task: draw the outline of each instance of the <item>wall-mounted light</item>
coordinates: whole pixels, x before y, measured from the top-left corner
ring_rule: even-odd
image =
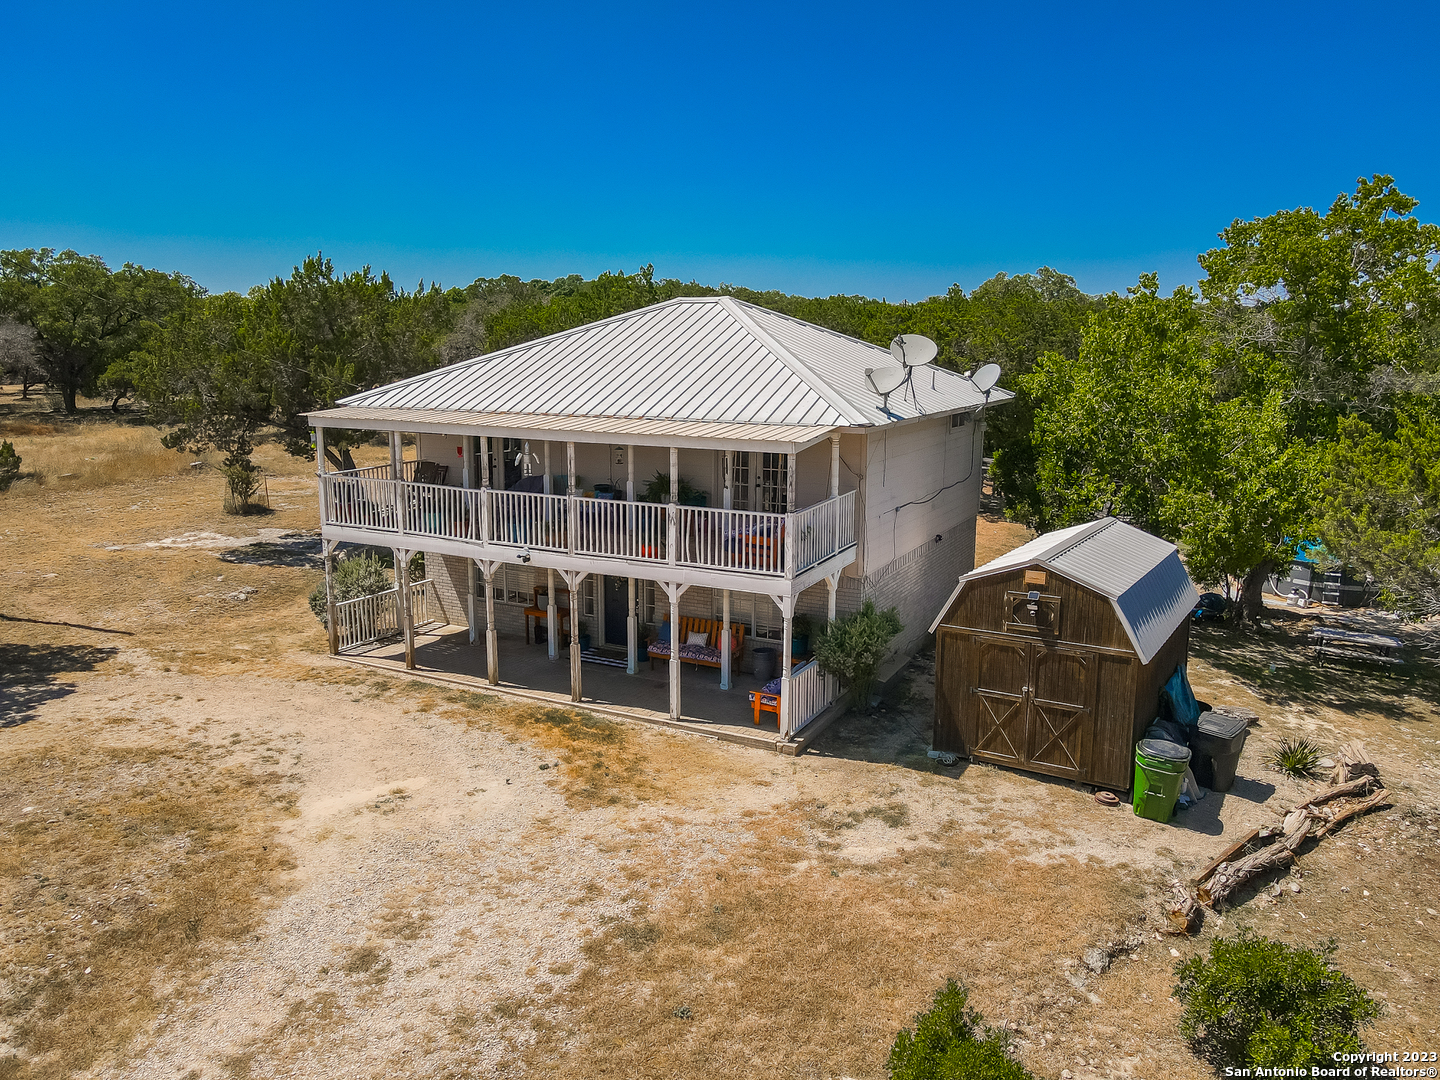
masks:
[[[625,463],[625,451],[623,447],[614,447],[614,462],[615,466],[623,466]]]

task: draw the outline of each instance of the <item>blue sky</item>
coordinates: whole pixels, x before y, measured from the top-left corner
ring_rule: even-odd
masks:
[[[814,294],[840,292],[913,299],[1047,264],[1072,274],[1087,291],[1121,289],[1152,269],[1167,287],[1196,279],[1195,258],[1231,220],[1302,205],[1325,206],[1362,174],[1391,172],[1428,221],[1440,218],[1435,9],[1397,5],[984,5],[605,5],[22,4],[8,2],[0,42],[10,104],[0,163],[0,247],[57,246],[189,273],[212,290],[250,287],[320,249],[347,269],[367,262],[409,287],[422,277],[450,285],[507,272],[537,278],[655,264],[658,275]]]

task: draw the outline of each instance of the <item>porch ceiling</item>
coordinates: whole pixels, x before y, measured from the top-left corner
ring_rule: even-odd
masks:
[[[716,449],[751,449],[794,454],[828,437],[835,427],[810,425],[774,425],[728,422],[493,412],[400,408],[337,407],[307,414],[312,426],[432,434],[463,434],[523,438],[545,437],[553,441],[580,441]]]

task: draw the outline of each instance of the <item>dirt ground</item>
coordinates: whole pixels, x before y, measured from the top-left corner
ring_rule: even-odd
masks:
[[[1164,826],[1100,805],[1078,787],[975,764],[946,769],[928,757],[932,664],[919,657],[872,715],[850,715],[799,758],[372,673],[329,658],[305,598],[316,583],[314,467],[264,446],[272,513],[245,519],[223,515],[218,474],[168,450],[62,481],[66,459],[100,458],[116,439],[113,421],[4,416],[15,395],[0,392],[0,434],[51,471],[0,496],[0,763],[0,1077],[760,1076],[881,1078],[890,1042],[949,975],[966,980],[985,1019],[1012,1029],[1018,1056],[1040,1076],[1190,1078],[1210,1075],[1176,1037],[1173,965],[1243,925],[1306,945],[1336,938],[1339,964],[1387,1005],[1366,1041],[1375,1049],[1436,1048],[1440,887],[1440,761],[1435,666],[1417,653],[1400,676],[1310,669],[1302,644],[1308,616],[1282,609],[1258,638],[1197,627],[1190,670],[1199,696],[1258,711],[1235,792],[1209,797]],[[1189,940],[1157,935],[1155,897],[1232,838],[1318,786],[1285,780],[1260,762],[1282,734],[1305,732],[1327,746],[1362,737],[1398,798],[1394,810],[1355,822],[1303,856],[1278,897],[1267,880]],[[1026,538],[1018,527],[986,521],[978,545],[993,555]],[[1099,945],[1109,966],[1093,972],[1081,958]]]

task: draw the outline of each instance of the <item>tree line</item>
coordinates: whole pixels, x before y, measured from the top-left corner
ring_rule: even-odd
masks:
[[[1440,613],[1440,228],[1416,218],[1417,202],[1377,174],[1321,212],[1304,207],[1230,225],[1200,258],[1200,284],[1161,295],[1155,275],[1144,275],[1124,294],[1086,295],[1071,277],[1047,267],[908,304],[850,295],[811,297],[654,277],[654,269],[528,281],[511,276],[478,279],[462,289],[420,284],[408,292],[368,267],[342,274],[321,254],[248,293],[209,294],[186,276],[49,249],[0,252],[0,364],[15,377],[45,384],[72,414],[81,395],[138,400],[173,448],[222,451],[233,493],[254,479],[251,455],[259,433],[276,429],[291,454],[314,456],[304,415],[364,389],[683,295],[728,295],[884,346],[898,333],[923,333],[939,344],[937,363],[963,372],[996,361],[1015,400],[987,416],[992,480],[1011,516],[1043,531],[1113,513],[1178,544],[1200,584],[1237,581],[1242,620],[1258,615],[1263,581],[1294,556],[1298,543],[1319,538],[1333,555],[1376,577],[1387,603],[1411,614]],[[367,433],[331,432],[324,452],[335,467],[352,467],[351,451]]]

